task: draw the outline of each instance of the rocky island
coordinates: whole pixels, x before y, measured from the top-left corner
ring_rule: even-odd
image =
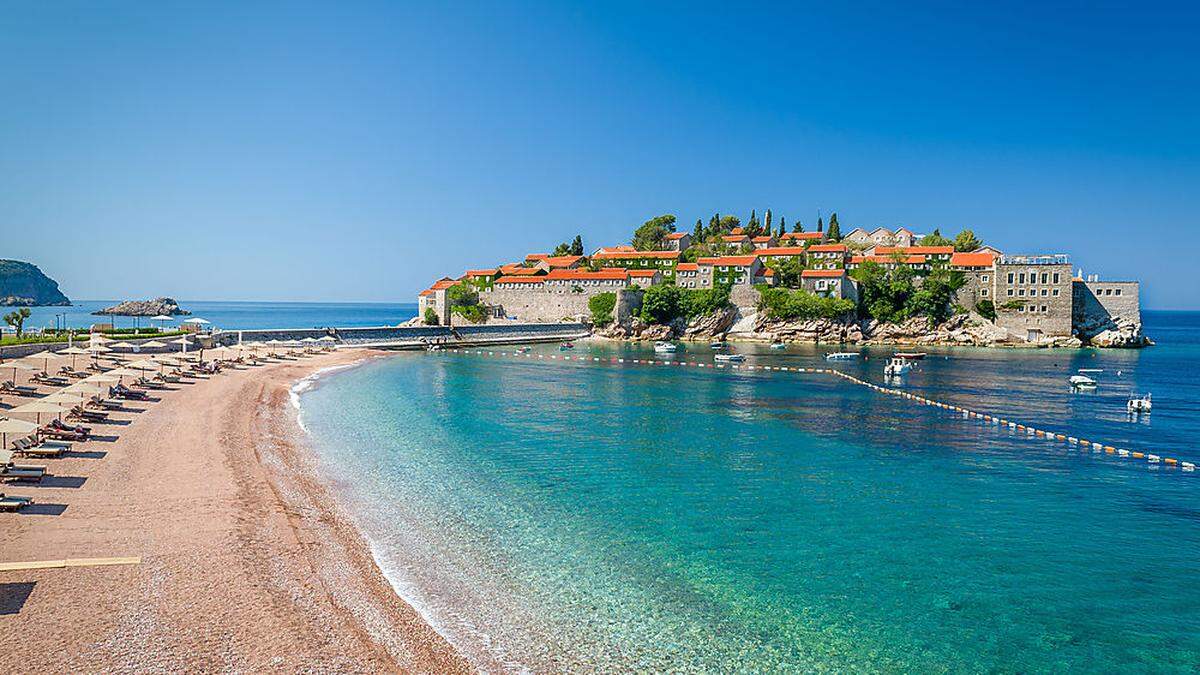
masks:
[[[37,266],[27,262],[12,260],[0,260],[0,306],[68,306],[72,302],[61,292],[56,282],[45,275]]]
[[[151,300],[135,300],[125,301],[113,306],[93,312],[94,315],[105,315],[139,317],[151,317],[160,315],[173,316],[190,315],[191,311],[183,310],[173,298],[161,297]]]
[[[1096,347],[1136,348],[1154,344],[1142,331],[1139,282],[1132,280],[1103,280],[1076,267],[1066,253],[1009,254],[984,243],[968,228],[949,239],[936,228],[920,235],[907,228],[854,228],[844,235],[836,213],[809,232],[798,222],[774,221],[769,209],[761,222],[754,211],[745,225],[735,216],[719,214],[687,231],[677,231],[675,215],[656,216],[635,229],[630,243],[598,248],[587,255],[579,235],[550,252],[526,255],[525,259],[439,279],[418,296],[419,320],[430,325],[463,325],[497,321],[556,322],[566,320],[591,323],[597,335],[626,340],[717,339],[838,344],[954,345],[1061,348]]]

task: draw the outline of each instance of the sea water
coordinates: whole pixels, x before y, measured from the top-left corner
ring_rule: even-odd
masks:
[[[85,328],[97,323],[113,323],[120,328],[125,328],[166,325],[172,326],[185,319],[200,318],[210,322],[210,327],[229,330],[340,327],[372,327],[398,324],[415,316],[418,310],[415,303],[246,302],[200,301],[179,300],[180,307],[191,312],[191,316],[178,316],[171,322],[157,322],[145,317],[96,316],[93,312],[119,304],[118,300],[81,300],[70,306],[31,308],[31,316],[25,323],[25,329],[37,329],[62,327]]]
[[[481,663],[538,670],[876,671],[1194,671],[1200,663],[1200,474],[1082,450],[899,400],[829,376],[409,352],[329,375],[300,395],[301,413],[328,475],[357,518],[395,588],[466,654]],[[1053,431],[1192,461],[1199,461],[1200,314],[1154,314],[1146,328],[1161,346],[1139,351],[939,349],[931,353],[898,387]],[[572,353],[541,345],[533,354],[713,361],[704,343],[668,357],[627,345],[582,342]],[[783,352],[735,345],[750,364],[825,367],[824,347],[792,347]],[[888,350],[877,347],[835,367],[880,384]],[[1081,368],[1102,369],[1095,393],[1072,393],[1066,379]],[[1124,408],[1128,393],[1154,392],[1151,415],[1130,419]]]

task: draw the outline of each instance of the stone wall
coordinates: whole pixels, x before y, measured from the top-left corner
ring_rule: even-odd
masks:
[[[986,270],[962,270],[964,284],[956,293],[955,302],[968,310],[973,311],[979,302],[985,300],[996,300],[992,297],[993,287],[992,278],[993,272],[990,268]]]
[[[622,290],[617,293],[617,301],[614,310],[614,315],[615,323],[622,325],[628,324],[640,311],[644,292],[639,290]]]
[[[1073,283],[1075,324],[1081,324],[1104,320],[1126,319],[1140,324],[1140,291],[1139,282],[1127,281],[1123,282],[1109,281],[1084,281]]]
[[[480,302],[494,309],[494,316],[504,319],[535,323],[549,323],[560,322],[565,319],[572,320],[587,319],[591,315],[587,304],[590,298],[603,292],[614,292],[620,289],[601,286],[582,286],[580,292],[552,292],[542,289],[496,289],[480,293]]]
[[[233,345],[239,342],[262,342],[273,340],[292,342],[308,338],[319,338],[327,334],[336,337],[339,345],[363,345],[398,342],[398,346],[423,344],[423,340],[440,342],[514,340],[526,338],[533,340],[575,337],[587,332],[587,327],[580,323],[560,323],[530,324],[507,321],[487,324],[451,328],[447,326],[403,326],[320,329],[296,329],[225,331],[214,333],[213,340],[216,344]]]
[[[1071,336],[1073,323],[1072,270],[1069,262],[1046,263],[1042,262],[1008,262],[1002,258],[995,266],[994,293],[998,326],[1021,339]],[[1011,302],[1021,302],[1021,308],[1005,309],[1004,305]]]

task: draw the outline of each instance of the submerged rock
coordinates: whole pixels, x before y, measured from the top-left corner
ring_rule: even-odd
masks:
[[[150,317],[160,315],[172,316],[191,315],[191,311],[183,310],[173,298],[161,297],[153,300],[131,301],[125,301],[117,305],[93,312],[94,315],[134,316],[141,317]]]

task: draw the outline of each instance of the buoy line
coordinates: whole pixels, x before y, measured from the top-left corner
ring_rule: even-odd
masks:
[[[678,361],[636,358],[558,355],[456,348],[440,352],[503,358],[508,357],[544,361],[573,362],[583,364],[629,364],[647,366],[661,366],[692,367],[711,370],[722,369],[772,373],[781,372],[808,374],[828,374],[869,389],[878,393],[903,399],[922,405],[958,413],[962,419],[980,420],[996,427],[1025,432],[1025,437],[1031,439],[1040,438],[1117,457],[1144,461],[1150,464],[1179,469],[1184,472],[1195,472],[1195,464],[1172,457],[1121,448],[1100,442],[1049,431],[997,416],[942,402],[898,389],[881,386],[832,368],[815,368],[746,364],[707,363],[695,361]]]

